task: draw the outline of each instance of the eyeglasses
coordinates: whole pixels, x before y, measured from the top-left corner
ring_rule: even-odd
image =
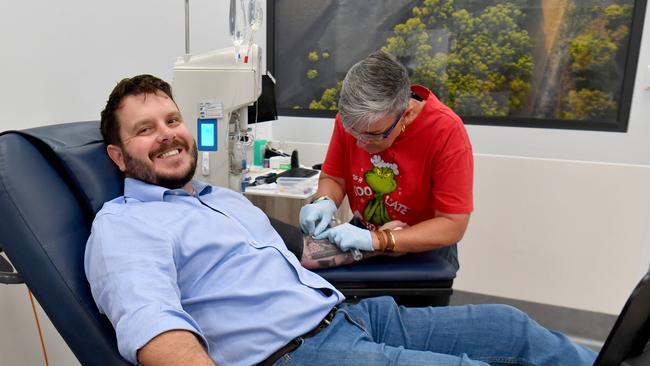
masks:
[[[397,117],[390,127],[388,127],[385,131],[381,132],[373,133],[366,132],[362,133],[349,129],[348,132],[356,138],[365,141],[377,141],[385,139],[390,135],[397,125],[402,118],[405,111],[402,111]]]

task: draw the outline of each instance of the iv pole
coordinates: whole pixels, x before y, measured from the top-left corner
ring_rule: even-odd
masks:
[[[185,57],[184,57],[186,62],[189,61],[189,60],[191,56],[190,51],[190,31],[189,26],[190,28],[189,7],[189,0],[185,0]]]

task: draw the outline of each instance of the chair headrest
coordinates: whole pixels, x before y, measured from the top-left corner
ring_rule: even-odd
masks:
[[[99,121],[89,121],[52,125],[24,130],[19,132],[34,140],[44,154],[51,154],[48,159],[59,161],[61,168],[67,172],[70,185],[74,186],[85,210],[93,216],[101,209],[103,203],[123,194],[123,175],[107,155],[105,146],[99,128]]]

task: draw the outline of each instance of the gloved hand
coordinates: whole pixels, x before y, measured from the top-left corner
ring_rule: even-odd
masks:
[[[372,237],[370,231],[368,230],[357,227],[348,223],[343,224],[326,230],[319,235],[314,236],[315,239],[323,239],[327,238],[330,242],[335,244],[343,251],[347,251],[353,249],[358,249],[364,251],[374,251],[372,243]]]
[[[325,199],[306,205],[301,208],[299,218],[300,226],[303,232],[310,235],[317,235],[322,233],[329,225],[333,217],[337,210],[335,203],[329,199]]]

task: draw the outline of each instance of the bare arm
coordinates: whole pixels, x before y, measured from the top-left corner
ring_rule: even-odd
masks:
[[[303,253],[301,259],[301,263],[305,268],[312,269],[319,269],[333,267],[350,264],[355,262],[352,252],[343,252],[335,245],[324,239],[318,240],[308,235],[304,235],[303,238],[304,242]],[[375,252],[361,252],[364,259],[380,254]]]
[[[334,267],[351,264],[355,262],[353,253],[350,251],[344,252],[334,244],[325,239],[318,240],[308,235],[303,235],[303,241],[304,245],[301,260],[301,264],[308,269],[318,269]],[[362,255],[361,260],[380,255],[400,256],[407,253],[403,252],[384,253],[376,251],[372,252],[360,251]],[[396,221],[397,224],[390,224],[393,226],[384,226],[381,228],[387,228],[400,230],[403,223]]]
[[[345,196],[345,182],[343,178],[336,177],[328,175],[325,173],[321,172],[319,179],[318,189],[315,195],[317,197],[327,196],[332,199],[335,203],[338,208],[342,201]]]
[[[347,252],[341,251],[339,247],[325,239],[318,240],[308,235],[303,235],[303,251],[301,259],[301,263],[305,268],[312,269],[319,269],[340,266],[350,264],[355,262],[353,253],[349,251]],[[383,253],[379,252],[370,252],[360,251],[362,256],[361,260],[380,255],[400,256],[406,253],[403,252]],[[408,226],[404,223],[397,220],[384,224],[380,229],[400,230]],[[378,240],[373,233],[373,241]]]
[[[461,240],[469,223],[470,214],[449,214],[441,212],[436,212],[436,217],[403,229],[393,231],[396,244],[396,250],[403,252],[421,252],[440,248],[457,242]]]
[[[209,356],[196,336],[192,332],[184,330],[172,330],[160,334],[151,340],[139,350],[137,355],[139,362],[145,366],[181,366],[185,365],[202,366],[216,366],[216,364]]]

